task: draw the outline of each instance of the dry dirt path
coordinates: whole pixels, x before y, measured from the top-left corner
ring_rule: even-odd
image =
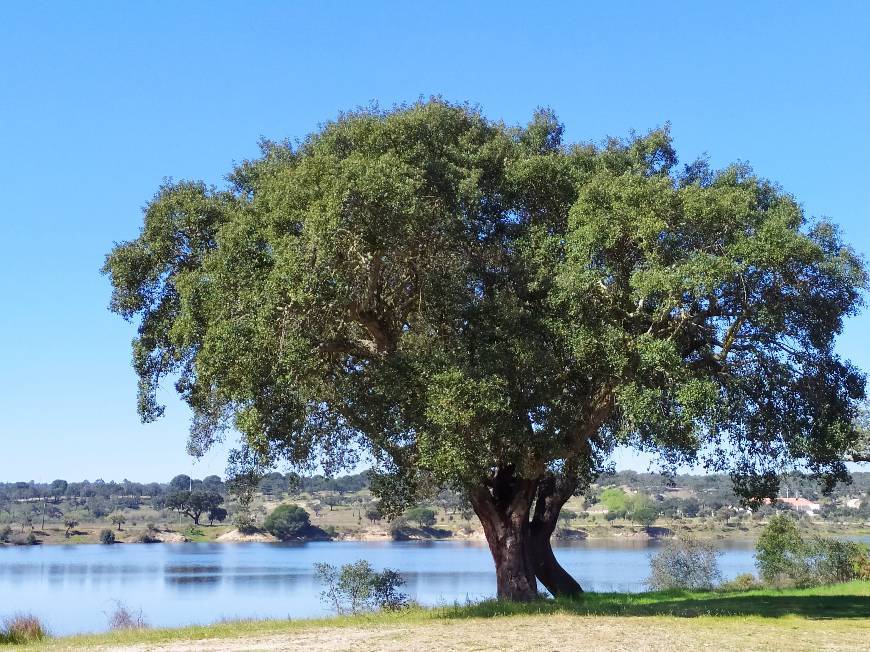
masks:
[[[515,651],[610,650],[627,652],[711,650],[716,652],[730,650],[788,651],[811,650],[870,650],[870,619],[828,620],[739,618],[605,617],[554,615],[441,621],[398,625],[301,628],[283,633],[167,642],[119,647],[90,648],[104,650],[180,652],[223,650],[237,652],[248,650],[306,652],[321,650],[333,652],[385,651]]]

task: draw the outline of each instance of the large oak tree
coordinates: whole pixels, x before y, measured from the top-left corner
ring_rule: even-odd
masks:
[[[496,564],[499,597],[529,599],[540,583],[556,595],[578,593],[581,587],[557,563],[549,543],[561,508],[571,495],[583,491],[618,445],[656,452],[666,469],[687,462],[731,472],[738,490],[750,499],[774,494],[782,467],[807,469],[830,485],[849,476],[844,462],[861,440],[854,424],[866,379],[832,348],[844,317],[858,311],[867,279],[862,263],[829,222],[808,220],[796,200],[742,165],[712,172],[702,161],[678,168],[667,129],[595,146],[566,144],[554,115],[541,110],[525,129],[488,121],[475,110],[434,100],[392,110],[352,112],[324,126],[300,144],[264,143],[261,157],[235,166],[227,190],[194,182],[165,183],[147,207],[140,237],[114,247],[105,264],[114,286],[111,309],[139,324],[132,357],[140,380],[139,412],[146,422],[162,414],[154,393],[167,376],[193,411],[190,450],[200,453],[231,427],[243,435],[236,465],[268,466],[281,460],[301,468],[317,463],[332,472],[366,454],[374,461],[382,509],[394,509],[447,485],[464,491],[481,521]]]

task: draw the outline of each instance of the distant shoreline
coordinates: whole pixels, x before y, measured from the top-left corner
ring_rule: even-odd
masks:
[[[192,543],[229,544],[237,543],[388,542],[466,541],[487,544],[482,531],[474,530],[470,532],[438,530],[429,531],[413,530],[397,540],[385,530],[369,529],[357,532],[340,533],[335,536],[305,536],[283,541],[262,531],[244,534],[233,528],[216,527],[206,528],[211,536],[186,536],[184,530],[165,530],[155,533],[151,541],[141,541],[141,534],[134,531],[122,531],[113,545],[146,545]],[[666,527],[651,528],[649,532],[642,528],[617,527],[575,528],[553,538],[554,545],[584,541],[651,542],[672,537],[675,531]],[[99,531],[81,532],[67,538],[55,531],[49,532],[33,530],[38,542],[30,545],[9,543],[0,543],[0,548],[19,548],[43,545],[102,545],[99,540]],[[690,531],[693,537],[707,540],[753,542],[757,537],[756,531],[738,531],[698,529]],[[833,536],[870,536],[870,527],[831,528],[827,527],[807,527],[808,532]]]

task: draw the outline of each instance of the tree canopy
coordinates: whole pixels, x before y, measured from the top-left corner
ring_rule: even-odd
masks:
[[[714,172],[703,160],[679,167],[667,128],[596,145],[563,143],[561,125],[551,111],[540,110],[523,129],[488,120],[472,108],[434,100],[386,111],[368,110],[345,114],[297,144],[265,142],[260,157],[234,166],[226,190],[188,181],[165,183],[147,206],[140,237],[115,246],[104,266],[114,285],[110,309],[139,324],[132,359],[140,381],[139,412],[145,421],[161,416],[156,390],[167,376],[194,412],[189,450],[202,453],[231,426],[243,435],[233,465],[267,467],[281,459],[303,470],[318,462],[329,472],[353,464],[362,453],[375,460],[373,484],[383,510],[397,512],[422,495],[447,485],[465,491],[483,524],[496,562],[500,596],[525,598],[533,594],[537,579],[556,594],[580,590],[555,561],[548,542],[563,503],[599,473],[618,444],[657,453],[667,469],[688,462],[731,473],[738,490],[749,499],[775,495],[778,471],[789,466],[808,470],[830,485],[849,476],[844,462],[858,446],[857,408],[865,393],[865,377],[833,349],[845,317],[859,310],[868,279],[862,262],[828,221],[808,219],[796,199],[741,164]]]
[[[223,497],[217,492],[197,489],[193,491],[175,491],[166,495],[165,502],[166,508],[173,510],[192,518],[195,525],[199,525],[202,514],[212,511],[225,501]]]
[[[264,522],[264,529],[271,534],[282,540],[290,539],[302,535],[310,526],[310,518],[308,512],[303,508],[295,504],[281,504],[272,511],[266,518]]]

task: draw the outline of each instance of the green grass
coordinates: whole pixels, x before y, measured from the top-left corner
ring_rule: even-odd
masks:
[[[71,648],[147,644],[281,634],[324,627],[332,629],[389,626],[410,627],[448,621],[458,622],[465,620],[555,615],[647,618],[652,622],[665,617],[684,619],[700,618],[725,624],[736,620],[771,621],[785,617],[790,624],[806,622],[809,629],[815,621],[864,623],[870,632],[870,582],[864,581],[809,589],[777,590],[768,589],[739,592],[651,592],[638,594],[618,593],[588,593],[578,599],[541,600],[530,603],[515,603],[492,600],[479,603],[431,608],[412,608],[398,613],[381,613],[312,620],[274,620],[225,622],[207,626],[195,626],[173,629],[154,629],[68,637],[37,645],[66,649]]]
[[[704,592],[672,591],[637,593],[588,593],[576,600],[563,599],[543,600],[527,604],[492,601],[446,609],[446,617],[490,617],[507,615],[550,614],[558,613],[578,615],[637,616],[672,616],[681,617],[716,616],[728,617],[739,616],[779,617],[793,615],[809,618],[870,618],[870,582],[855,581],[850,583],[805,589],[778,590],[762,589],[739,592]]]

